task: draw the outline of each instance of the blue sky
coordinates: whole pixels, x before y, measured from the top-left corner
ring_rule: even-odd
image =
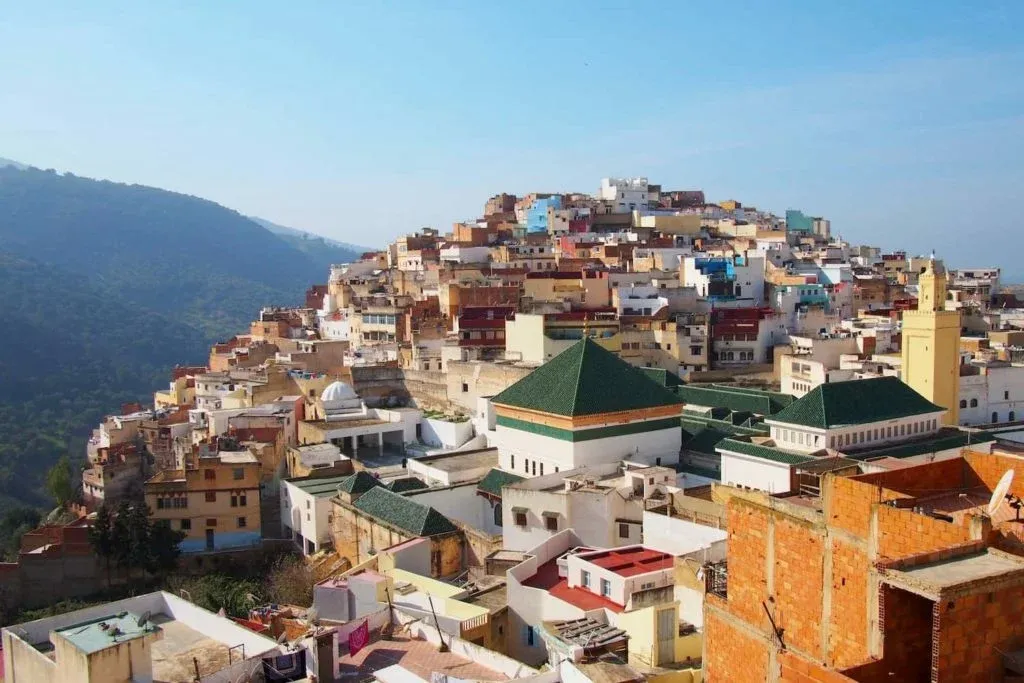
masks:
[[[500,191],[594,191],[603,175],[646,175],[668,188],[703,188],[712,200],[731,198],[779,212],[791,207],[832,218],[834,230],[851,240],[925,252],[933,248],[956,265],[999,265],[1024,278],[1013,253],[1024,244],[1013,210],[1024,172],[1024,3],[927,2],[578,3],[574,2],[180,2],[122,3],[14,0],[0,10],[0,156],[82,175],[147,184],[202,196],[247,213],[354,243],[377,244],[423,225],[443,227],[478,214],[486,197]],[[986,230],[992,239],[970,239]]]

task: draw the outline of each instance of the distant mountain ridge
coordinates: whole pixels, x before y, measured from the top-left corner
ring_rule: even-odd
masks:
[[[377,250],[377,248],[367,247],[339,241],[314,233],[275,223],[269,220],[253,216],[248,216],[248,218],[270,231],[276,234],[311,239],[321,239],[328,245],[351,251],[360,255],[364,253]]]
[[[19,170],[24,170],[30,167],[19,162],[12,160],[4,158],[0,158],[0,168],[5,167],[13,167]]]

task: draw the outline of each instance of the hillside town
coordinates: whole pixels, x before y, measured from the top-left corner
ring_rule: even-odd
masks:
[[[500,193],[483,201],[481,217],[440,229],[424,228],[311,279],[301,306],[260,309],[249,327],[212,346],[206,364],[175,366],[149,402],[124,405],[93,428],[70,523],[48,524],[24,535],[17,562],[0,563],[0,592],[23,609],[102,593],[111,571],[89,539],[97,517],[127,500],[144,501],[152,525],[181,532],[179,564],[197,572],[242,562],[272,546],[299,555],[315,576],[310,605],[254,601],[244,617],[206,611],[185,594],[160,590],[7,627],[2,630],[4,677],[14,681],[487,681],[657,683],[1024,680],[1024,366],[1024,304],[1002,285],[998,267],[948,268],[941,257],[860,245],[833,233],[829,219],[791,208],[780,216],[733,199],[712,201],[701,190],[668,188],[637,178],[603,178],[595,192]]]

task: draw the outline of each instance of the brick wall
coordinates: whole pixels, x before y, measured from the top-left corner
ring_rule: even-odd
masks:
[[[768,679],[769,657],[767,644],[757,639],[729,622],[728,618],[719,614],[713,610],[709,610],[705,619],[704,634],[706,641],[715,643],[715,648],[708,648],[708,654],[703,663],[704,669],[704,680],[708,683],[763,683]]]
[[[863,550],[834,536],[831,538],[832,548],[832,567],[831,618],[829,624],[827,662],[837,668],[847,668],[868,658],[868,558]]]
[[[1024,645],[1024,625],[1020,616],[1024,610],[1024,587],[1018,586],[994,592],[957,597],[937,605],[938,639],[937,655],[934,660],[933,680],[999,680],[1003,670],[1000,651],[1011,651]]]
[[[825,480],[823,491],[826,518],[829,524],[862,538],[867,538],[870,529],[871,506],[880,499],[878,484],[863,482],[853,478],[829,476]],[[882,496],[886,493],[883,488]]]
[[[927,599],[883,584],[880,595],[880,619],[883,630],[883,658],[880,663],[881,668],[891,681],[929,681],[931,674],[931,655],[933,616],[933,603]]]
[[[939,490],[943,491],[958,487],[965,488],[977,486],[980,482],[972,468],[961,458],[954,458],[893,470],[862,475],[852,478],[857,481],[916,496],[924,495]]]
[[[972,475],[977,479],[979,484],[986,486],[990,490],[994,489],[999,480],[1007,470],[1013,470],[1015,475],[1009,492],[1016,496],[1024,496],[1024,459],[1015,456],[979,453],[971,451],[967,451],[964,456],[964,460]]]
[[[807,525],[798,523],[780,515],[774,518],[774,608],[769,604],[777,625],[784,630],[784,639],[787,645],[809,653],[821,653],[821,622],[823,606],[823,566],[824,556],[823,537]],[[729,568],[731,573],[734,567],[730,561]]]
[[[778,657],[779,665],[779,682],[784,683],[847,683],[856,680],[838,672],[825,669],[815,662],[810,662],[791,652],[781,652]]]
[[[970,529],[956,524],[934,519],[907,509],[894,508],[887,505],[878,505],[877,509],[878,521],[878,555],[882,558],[896,558],[939,550],[966,543],[971,541]]]
[[[762,631],[770,628],[761,603],[767,598],[766,558],[767,554],[768,518],[766,510],[734,499],[729,505],[727,514],[729,534],[727,556],[729,576],[728,587],[729,610]]]

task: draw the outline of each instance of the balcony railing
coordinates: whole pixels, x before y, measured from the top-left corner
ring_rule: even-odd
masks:
[[[724,599],[727,599],[728,576],[727,563],[723,561],[706,565],[704,569],[704,576],[706,592],[714,594]]]

